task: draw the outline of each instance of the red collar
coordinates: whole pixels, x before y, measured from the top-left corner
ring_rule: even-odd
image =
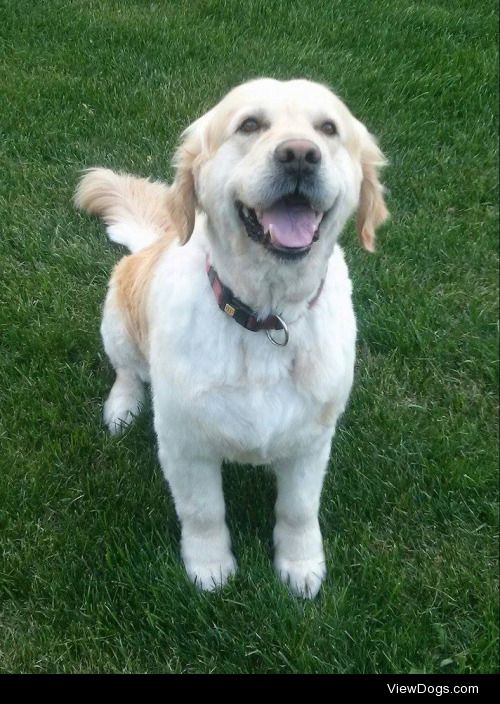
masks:
[[[259,319],[258,314],[237,298],[229,288],[222,283],[216,271],[210,264],[207,256],[206,265],[206,271],[219,308],[226,314],[246,329],[255,332],[265,330],[270,341],[279,346],[283,346],[287,344],[288,340],[288,329],[284,320],[278,315],[274,314],[269,316],[264,319]],[[284,342],[279,342],[272,337],[269,331],[274,331],[283,330],[285,335]],[[309,302],[308,307],[311,308],[317,301],[323,289],[324,283],[323,279],[314,297]]]

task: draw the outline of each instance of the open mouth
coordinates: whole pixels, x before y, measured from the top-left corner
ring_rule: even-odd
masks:
[[[240,201],[236,201],[236,207],[249,237],[283,259],[298,259],[306,255],[310,250],[314,242],[319,239],[319,229],[324,213],[313,209],[308,198],[301,194],[295,193],[280,198],[268,209],[258,210],[247,207]]]

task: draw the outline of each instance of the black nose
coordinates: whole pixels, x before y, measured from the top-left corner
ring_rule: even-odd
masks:
[[[312,173],[321,160],[321,153],[318,147],[314,142],[304,139],[290,139],[282,142],[275,148],[274,155],[275,160],[285,166],[285,170],[289,173]]]

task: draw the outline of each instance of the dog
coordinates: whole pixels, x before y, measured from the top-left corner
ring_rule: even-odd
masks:
[[[104,407],[104,420],[112,434],[130,425],[144,402],[144,384],[150,382],[160,463],[173,497],[181,528],[181,554],[188,576],[202,590],[221,588],[236,570],[225,514],[221,475],[222,461],[272,466],[277,479],[276,523],[274,530],[274,566],[279,577],[299,597],[314,598],[327,572],[318,516],[321,492],[337,420],[344,410],[352,387],[355,356],[356,324],[351,299],[351,283],[338,237],[349,218],[357,211],[357,227],[362,247],[373,252],[376,228],[388,217],[379,171],[386,161],[375,139],[328,87],[305,80],[257,79],[238,86],[185,130],[175,157],[175,178],[171,186],[99,168],[88,170],[80,182],[74,199],[77,207],[104,219],[110,239],[129,248],[132,254],[121,259],[112,275],[105,302],[101,330],[104,347],[117,376]]]

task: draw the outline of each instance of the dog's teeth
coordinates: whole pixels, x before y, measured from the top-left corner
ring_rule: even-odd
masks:
[[[269,231],[265,233],[264,244],[269,244],[271,241],[271,235]]]
[[[275,231],[275,226],[272,224],[270,224],[269,227],[268,235],[270,240],[273,240],[273,235]]]

